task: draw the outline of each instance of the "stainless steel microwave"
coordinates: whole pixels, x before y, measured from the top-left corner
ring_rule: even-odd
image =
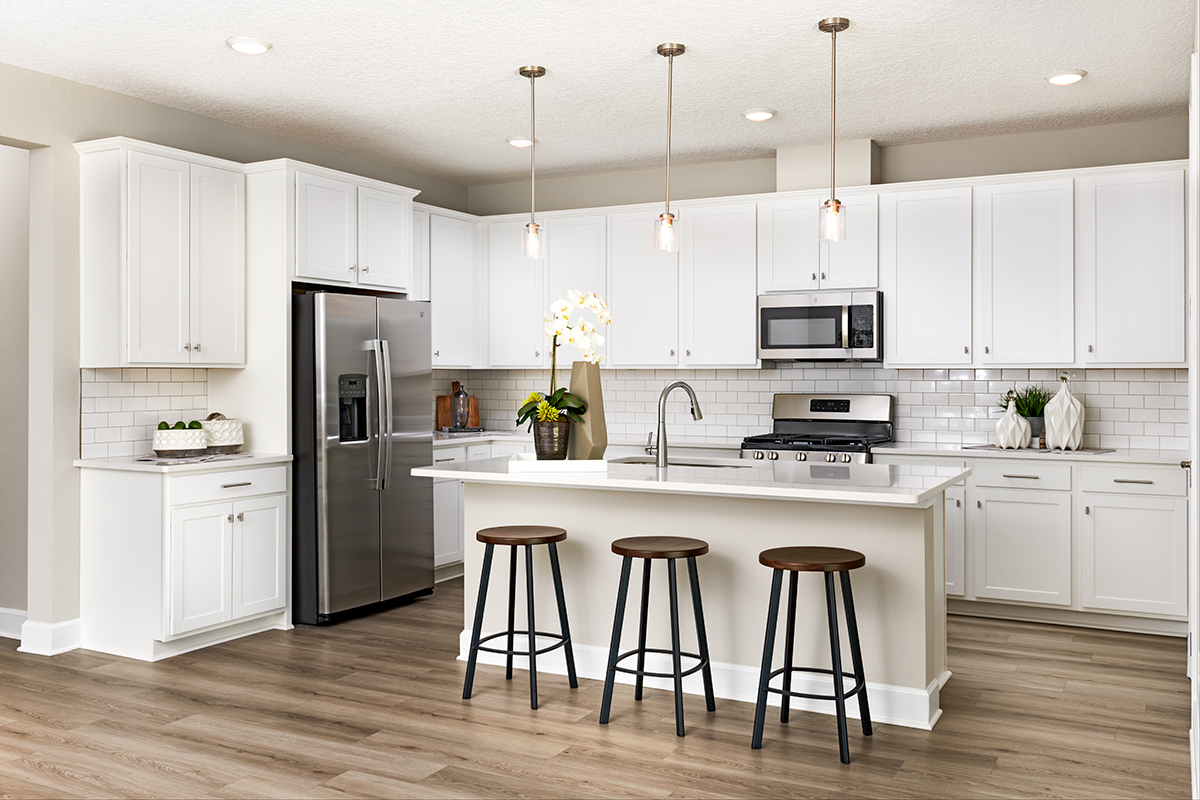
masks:
[[[809,361],[844,361],[848,360],[881,361],[883,356],[882,339],[882,293],[877,291],[760,295],[758,299],[758,355],[759,359]]]

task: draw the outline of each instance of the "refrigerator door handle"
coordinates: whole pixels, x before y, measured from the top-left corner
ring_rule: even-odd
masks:
[[[393,408],[392,375],[389,343],[387,339],[379,340],[383,368],[381,380],[382,397],[381,408],[382,420],[384,424],[381,428],[381,435],[386,443],[386,448],[381,446],[380,451],[383,466],[380,475],[380,490],[390,488],[390,477],[392,457],[393,433]]]
[[[383,378],[386,359],[384,352],[384,346],[381,340],[375,339],[369,342],[370,348],[373,352],[375,368],[374,375],[375,390],[378,401],[376,405],[377,415],[376,419],[378,442],[375,476],[372,481],[373,488],[378,491],[384,489],[385,439],[385,432],[391,415],[387,412],[388,403],[386,397],[385,382]]]

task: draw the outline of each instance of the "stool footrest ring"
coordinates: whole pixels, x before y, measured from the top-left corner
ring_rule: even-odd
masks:
[[[510,650],[506,648],[493,648],[481,646],[486,642],[501,637],[509,637],[510,631],[503,631],[480,638],[476,650],[505,655],[522,656],[529,657],[529,651]],[[554,639],[554,643],[544,648],[534,650],[534,655],[541,655],[564,646],[570,641],[570,637],[565,637],[560,634],[535,631],[533,639],[536,647],[536,637],[542,637]],[[515,630],[510,633],[515,636],[528,636],[528,631],[522,630]]]
[[[618,666],[621,660],[637,655],[641,652],[648,653],[657,653],[667,655],[673,655],[673,650],[658,648],[646,648],[642,650],[634,649],[618,656],[615,662],[614,670],[628,674],[641,675],[645,677],[674,678],[674,672],[661,673]],[[698,663],[680,673],[680,678],[696,673],[709,664],[708,660],[697,654],[681,651],[680,658],[696,659]]]
[[[767,692],[794,697],[823,700],[836,701],[836,695],[824,695],[804,693],[775,688],[768,685]],[[865,690],[865,682],[857,683],[857,676],[852,673],[841,672],[843,679],[851,679],[856,681],[855,685],[850,689],[844,691],[843,698],[849,698]],[[801,667],[791,667],[791,672],[823,674],[833,676],[834,672],[830,669]],[[772,680],[788,671],[785,667],[769,673],[768,683]]]

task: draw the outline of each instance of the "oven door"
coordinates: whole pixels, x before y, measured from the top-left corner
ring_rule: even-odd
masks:
[[[879,292],[856,292],[850,293],[764,295],[758,297],[758,358],[771,360],[879,360],[881,356]]]

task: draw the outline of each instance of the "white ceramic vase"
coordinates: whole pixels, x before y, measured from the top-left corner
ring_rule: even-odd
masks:
[[[1081,445],[1083,433],[1083,404],[1070,393],[1065,377],[1061,389],[1047,404],[1044,410],[1046,447],[1050,449],[1077,450]]]
[[[996,425],[994,435],[994,442],[996,446],[1005,449],[1016,449],[1028,447],[1030,442],[1031,430],[1029,422],[1023,417],[1016,413],[1016,403],[1010,399],[1005,412]]]

